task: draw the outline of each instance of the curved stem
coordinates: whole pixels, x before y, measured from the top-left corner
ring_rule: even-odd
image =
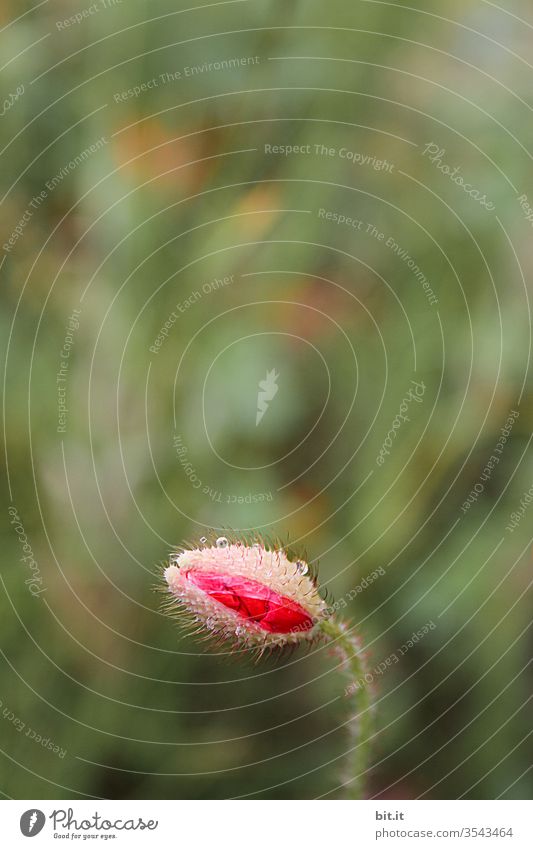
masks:
[[[348,682],[342,698],[348,698],[353,709],[353,713],[347,724],[352,745],[349,751],[351,758],[351,768],[345,784],[349,798],[358,799],[364,798],[364,781],[369,759],[370,739],[372,731],[373,719],[372,713],[373,709],[371,692],[365,678],[367,671],[366,660],[358,638],[351,634],[346,624],[333,619],[323,620],[320,626],[321,631],[331,645],[333,652],[341,661],[339,668],[348,680]]]

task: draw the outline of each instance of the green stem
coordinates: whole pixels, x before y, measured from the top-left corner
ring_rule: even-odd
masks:
[[[352,745],[349,751],[350,759],[350,773],[346,779],[345,784],[349,798],[358,799],[364,798],[365,775],[369,762],[370,739],[372,734],[373,720],[373,709],[371,692],[365,678],[368,671],[364,654],[357,637],[351,634],[346,624],[332,618],[321,622],[320,629],[332,647],[334,653],[341,661],[339,668],[348,680],[347,686],[341,697],[349,700],[353,713],[347,724]]]

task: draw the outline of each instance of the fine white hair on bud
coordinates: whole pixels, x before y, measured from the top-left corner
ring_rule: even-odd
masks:
[[[172,554],[164,574],[167,591],[167,606],[171,612],[176,612],[195,627],[197,633],[208,635],[236,646],[262,650],[312,641],[319,636],[319,623],[326,618],[328,610],[306,561],[301,558],[290,559],[284,547],[270,546],[260,539],[249,543],[220,536],[209,540],[203,537],[200,545]]]

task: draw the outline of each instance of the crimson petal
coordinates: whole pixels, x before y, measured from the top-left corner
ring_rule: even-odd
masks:
[[[199,571],[189,571],[186,576],[196,586],[212,598],[233,611],[241,618],[256,624],[264,630],[273,633],[285,633],[310,630],[314,625],[314,621],[301,605],[287,597],[281,595],[257,581],[242,576]]]

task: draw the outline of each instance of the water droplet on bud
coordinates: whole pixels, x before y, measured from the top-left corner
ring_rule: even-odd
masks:
[[[304,575],[308,573],[309,569],[308,565],[305,563],[301,561],[297,561],[296,564],[296,568],[299,573],[299,574]]]
[[[207,536],[206,538],[205,536],[200,538],[200,542],[201,544],[205,544],[207,541]]]
[[[224,548],[228,547],[228,541],[226,537],[218,537],[216,541],[216,547],[219,548]]]

